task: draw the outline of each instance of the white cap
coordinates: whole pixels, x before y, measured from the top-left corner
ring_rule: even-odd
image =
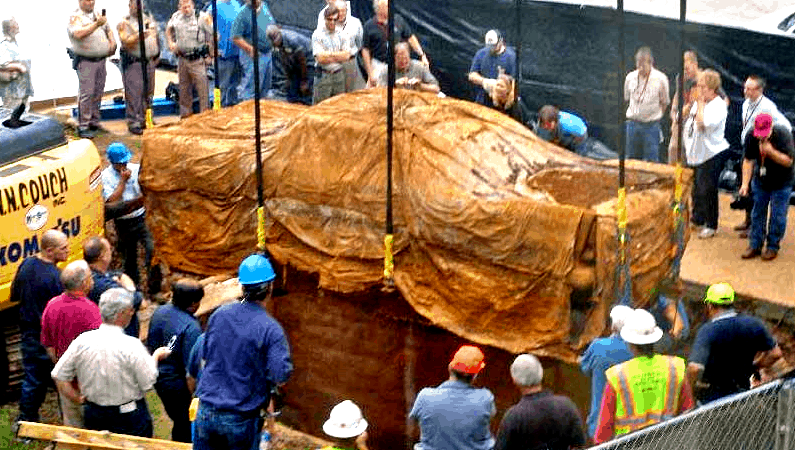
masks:
[[[368,425],[367,421],[363,418],[360,408],[355,403],[350,400],[346,400],[336,405],[331,411],[329,418],[323,425],[323,429],[325,433],[333,437],[340,438],[349,438],[357,436],[364,432]]]
[[[610,313],[611,325],[614,330],[621,330],[626,322],[626,319],[634,310],[630,307],[623,305],[616,305],[611,309]]]
[[[620,332],[620,335],[623,340],[631,344],[640,345],[652,344],[660,340],[663,335],[663,331],[657,326],[654,318],[648,311],[641,309],[636,309],[625,318],[625,323]]]
[[[488,45],[495,45],[499,42],[500,38],[500,33],[496,30],[492,29],[487,32],[485,36],[485,44]]]

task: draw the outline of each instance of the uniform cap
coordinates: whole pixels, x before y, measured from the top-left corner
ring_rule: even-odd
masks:
[[[722,282],[710,286],[707,291],[703,302],[721,305],[731,304],[734,302],[735,294],[734,290],[728,283]]]
[[[454,355],[452,360],[449,365],[449,369],[466,374],[470,374],[473,375],[479,373],[485,366],[483,353],[479,348],[469,345],[465,345],[460,347]]]
[[[502,38],[501,34],[498,30],[494,29],[492,29],[487,32],[485,36],[485,44],[488,45],[496,45]]]

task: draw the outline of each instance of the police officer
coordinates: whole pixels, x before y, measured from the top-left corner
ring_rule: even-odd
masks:
[[[182,118],[190,116],[193,111],[193,88],[198,92],[200,112],[209,108],[208,82],[205,65],[209,62],[212,34],[211,18],[205,13],[196,13],[193,0],[179,0],[179,9],[171,17],[166,28],[166,37],[170,51],[178,57],[179,94],[180,114]]]
[[[79,83],[78,116],[78,135],[83,138],[94,138],[96,131],[101,129],[99,124],[100,116],[100,104],[104,89],[106,77],[106,58],[115,53],[117,46],[113,33],[104,14],[98,16],[94,11],[95,0],[79,0],[79,8],[70,16],[68,30],[73,58],[73,67],[77,72]]]
[[[270,402],[272,388],[287,381],[293,369],[288,343],[282,327],[264,308],[272,297],[273,285],[276,276],[270,261],[263,255],[255,254],[244,259],[239,268],[238,278],[243,288],[242,301],[223,306],[214,312],[209,321],[202,350],[206,363],[198,383],[196,394],[200,401],[196,419],[194,424],[193,449],[200,450],[219,448],[234,450],[250,450],[259,439],[263,421],[261,412]]]
[[[151,107],[151,100],[154,93],[154,81],[155,69],[160,52],[157,33],[157,26],[150,14],[143,14],[145,55],[141,55],[138,16],[138,0],[129,0],[129,14],[117,25],[117,29],[122,47],[121,52],[121,58],[128,130],[133,134],[140,135],[145,127],[145,110]],[[143,56],[147,59],[148,94],[144,103],[143,88]]]

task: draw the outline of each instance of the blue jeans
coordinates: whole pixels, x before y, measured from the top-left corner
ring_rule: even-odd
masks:
[[[659,153],[661,133],[660,121],[646,122],[641,122],[626,120],[626,157],[634,159],[640,159],[652,162],[660,162]]]
[[[778,251],[780,242],[786,232],[787,214],[790,195],[792,191],[792,185],[780,189],[771,191],[763,189],[757,177],[752,182],[752,187],[754,203],[751,215],[750,248],[761,249],[766,238],[767,248],[773,251]],[[768,222],[768,204],[770,211]]]
[[[35,337],[23,335],[21,341],[22,360],[24,372],[24,377],[19,405],[19,421],[39,422],[39,409],[45,398],[48,389],[52,384],[51,372],[53,368],[53,364],[45,349]]]
[[[240,84],[238,87],[238,101],[244,101],[254,98],[254,68],[253,59],[241,50],[239,57],[241,76]],[[265,54],[259,53],[260,98],[265,98],[266,94],[271,87],[271,51]]]
[[[222,107],[232,106],[238,104],[238,88],[241,73],[239,60],[237,56],[229,58],[218,58],[218,74],[219,88],[221,92],[221,103]]]
[[[260,434],[263,422],[257,413],[241,413],[218,409],[201,401],[193,427],[193,450],[213,450],[217,449],[240,450],[257,450],[259,446]]]

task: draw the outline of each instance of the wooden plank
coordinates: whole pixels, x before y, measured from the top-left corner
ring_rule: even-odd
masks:
[[[107,431],[97,431],[22,421],[17,436],[56,442],[56,448],[72,449],[121,450],[192,450],[192,444],[111,433]]]

